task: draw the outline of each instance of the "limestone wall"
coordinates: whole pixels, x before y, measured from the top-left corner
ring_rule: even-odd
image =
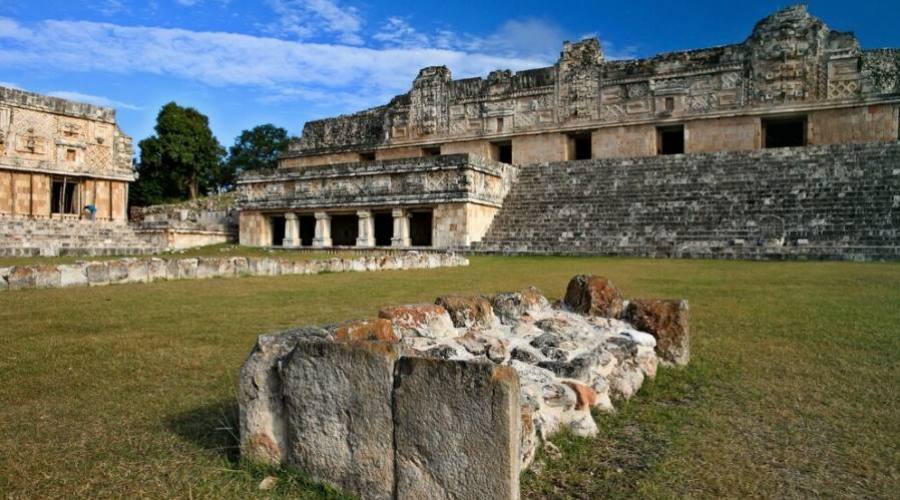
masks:
[[[900,141],[888,143],[818,146],[721,153],[535,164],[523,167],[517,181],[479,248],[503,252],[745,258],[900,259]]]
[[[135,224],[136,229],[144,238],[151,239],[158,247],[169,250],[180,249],[237,241],[238,233],[238,213],[234,206],[234,195],[224,194],[176,204],[141,207],[132,207],[130,214],[131,222]]]
[[[900,139],[900,130],[898,130],[898,115],[900,115],[900,106],[884,105],[874,105],[870,106],[818,111],[809,115],[809,144],[814,145],[827,144],[858,143],[878,141],[895,141]]]
[[[34,288],[61,288],[184,279],[229,278],[247,276],[268,276],[329,273],[334,272],[355,272],[467,266],[469,260],[452,253],[428,252],[405,252],[386,255],[376,255],[351,259],[336,258],[321,260],[294,260],[270,258],[241,257],[168,259],[158,258],[132,258],[61,265],[44,265],[0,267],[0,290],[16,290]]]
[[[709,120],[698,120],[687,122],[684,127],[686,153],[707,153],[723,151],[737,151],[758,149],[762,146],[760,119],[756,117],[734,117]]]
[[[553,66],[516,72],[497,70],[483,78],[453,79],[448,67],[422,68],[408,93],[395,97],[388,104],[350,115],[308,122],[300,139],[293,142],[283,161],[285,165],[313,162],[332,162],[333,154],[383,150],[382,157],[396,157],[426,145],[467,143],[456,150],[470,152],[468,144],[514,140],[515,163],[564,160],[565,143],[553,135],[612,128],[596,137],[595,158],[651,155],[655,150],[655,138],[646,133],[645,125],[683,124],[702,119],[805,113],[850,106],[897,105],[900,85],[900,49],[863,50],[854,34],[834,30],[800,4],[780,10],[758,22],[744,41],[716,47],[660,54],[643,60],[606,60],[597,38],[564,44],[559,60]],[[834,130],[821,132],[819,143],[894,139],[884,118],[830,121],[824,114],[821,120]],[[748,124],[721,122],[733,128],[702,139],[699,132],[716,132],[711,128],[695,128],[693,151],[711,151],[721,138],[724,151],[745,149],[754,141]],[[628,130],[614,129],[621,126],[634,126]]]

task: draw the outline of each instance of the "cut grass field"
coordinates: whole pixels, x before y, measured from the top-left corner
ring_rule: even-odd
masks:
[[[692,303],[693,359],[689,368],[665,370],[613,416],[598,416],[601,432],[596,440],[560,436],[561,460],[544,460],[538,471],[523,474],[523,493],[530,498],[671,497],[896,497],[900,482],[900,264],[715,262],[580,258],[474,257],[469,268],[166,282],[73,290],[31,290],[0,293],[0,490],[8,497],[333,497],[339,494],[303,480],[302,476],[244,465],[237,458],[233,425],[236,375],[257,334],[291,327],[375,315],[381,305],[427,301],[442,293],[511,290],[534,284],[551,297],[560,297],[569,278],[578,272],[610,276],[628,296],[686,297]],[[277,489],[260,493],[257,483],[272,472],[280,478]]]

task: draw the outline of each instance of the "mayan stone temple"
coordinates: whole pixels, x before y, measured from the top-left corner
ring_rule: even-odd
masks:
[[[793,6],[761,20],[744,42],[705,49],[667,53],[640,60],[606,60],[597,38],[565,44],[556,65],[518,72],[494,71],[485,78],[454,79],[446,66],[421,69],[410,91],[381,106],[350,115],[308,122],[275,171],[246,174],[239,180],[240,242],[246,245],[296,247],[441,247],[503,252],[617,254],[659,256],[862,258],[897,258],[900,241],[900,149],[898,129],[900,49],[864,50],[852,33],[836,32],[801,6]]]

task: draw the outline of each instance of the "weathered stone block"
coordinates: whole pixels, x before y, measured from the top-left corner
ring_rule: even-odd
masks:
[[[480,295],[462,296],[451,296],[440,296],[435,303],[447,310],[455,326],[459,328],[482,327],[491,327],[498,321],[494,313],[490,301],[485,297]]]
[[[34,270],[31,266],[15,266],[10,269],[7,279],[8,283],[8,288],[11,290],[15,290],[31,288],[35,288],[36,280]]]
[[[250,273],[255,276],[272,276],[277,275],[279,271],[279,267],[277,263],[274,259],[266,258],[250,258],[248,262]]]
[[[108,276],[108,282],[111,284],[127,282],[129,268],[128,263],[123,260],[112,260],[107,262]]]
[[[395,490],[394,459],[394,424],[392,406],[392,393],[394,385],[394,366],[400,354],[399,344],[375,342],[336,343],[332,342],[307,342],[298,344],[285,361],[281,369],[288,440],[287,463],[321,481],[333,484],[362,497],[376,499],[392,499]]]
[[[186,259],[175,259],[168,261],[168,269],[167,271],[168,279],[172,280],[183,279],[194,279],[197,277],[198,259],[194,258],[190,258]]]
[[[312,327],[276,334],[259,336],[256,345],[241,369],[238,393],[241,453],[246,458],[275,465],[282,463],[286,455],[288,446],[281,377],[278,371],[279,364],[291,351],[298,342],[328,337],[325,331]]]
[[[0,267],[0,291],[8,290],[8,279],[10,268],[8,267]]]
[[[244,257],[231,257],[230,259],[233,270],[234,275],[239,277],[249,275],[249,265],[248,258]]]
[[[521,317],[526,313],[538,310],[548,305],[547,299],[543,296],[539,290],[533,287],[529,287],[521,292],[515,293],[500,293],[491,298],[491,303],[495,313],[502,323],[507,324],[512,324],[518,322]]]
[[[396,342],[400,340],[395,334],[391,322],[385,319],[380,318],[372,320],[354,320],[341,323],[328,328],[336,341],[341,342],[372,341],[377,341]]]
[[[418,304],[390,307],[386,307],[380,310],[379,317],[391,321],[395,332],[402,338],[409,336],[415,337],[442,338],[456,337],[457,333],[448,312],[442,306],[431,304]]]
[[[58,266],[54,265],[38,265],[33,267],[34,279],[36,288],[58,288],[60,285],[60,272]]]
[[[685,365],[689,363],[690,356],[689,307],[688,302],[684,300],[669,300],[635,299],[630,302],[625,314],[626,319],[638,329],[649,333],[656,338],[656,351],[663,362],[679,365]]]
[[[168,268],[166,260],[158,258],[151,258],[148,262],[148,277],[149,281],[160,281],[168,279]]]
[[[82,262],[79,263],[59,266],[60,274],[60,287],[71,287],[88,286],[88,278],[86,272],[87,264]]]
[[[127,276],[124,281],[128,283],[145,283],[149,281],[149,261],[144,259],[128,259],[123,261],[127,268]]]
[[[624,308],[624,303],[622,295],[609,279],[591,275],[579,275],[572,278],[567,287],[564,303],[572,311],[587,315],[615,318],[621,314]]]
[[[85,271],[89,286],[100,286],[109,284],[109,270],[107,262],[91,262],[86,265]]]
[[[396,445],[396,498],[401,499],[439,499],[443,498],[488,499],[515,499],[519,498],[520,442],[519,377],[512,367],[481,363],[447,361],[419,358],[403,358],[398,362],[397,381],[394,393],[394,438]]]

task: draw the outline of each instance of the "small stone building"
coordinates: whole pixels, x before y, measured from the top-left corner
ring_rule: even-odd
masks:
[[[125,222],[127,217],[128,184],[134,180],[132,140],[119,129],[113,109],[84,104],[9,88],[0,87],[0,214],[38,218],[80,219],[84,205],[92,204],[97,208],[96,219]]]
[[[390,103],[355,114],[308,122],[274,172],[247,174],[239,180],[240,236],[242,244],[298,246],[427,246],[466,247],[481,240],[501,206],[508,184],[515,182],[517,166],[538,163],[722,152],[747,152],[760,149],[896,141],[900,135],[900,49],[863,50],[854,34],[834,31],[800,5],[787,8],[759,21],[745,42],[705,49],[667,53],[641,60],[605,60],[597,38],[566,44],[554,66],[516,72],[496,71],[484,78],[453,80],[447,67],[424,68],[408,93],[395,97]]]

